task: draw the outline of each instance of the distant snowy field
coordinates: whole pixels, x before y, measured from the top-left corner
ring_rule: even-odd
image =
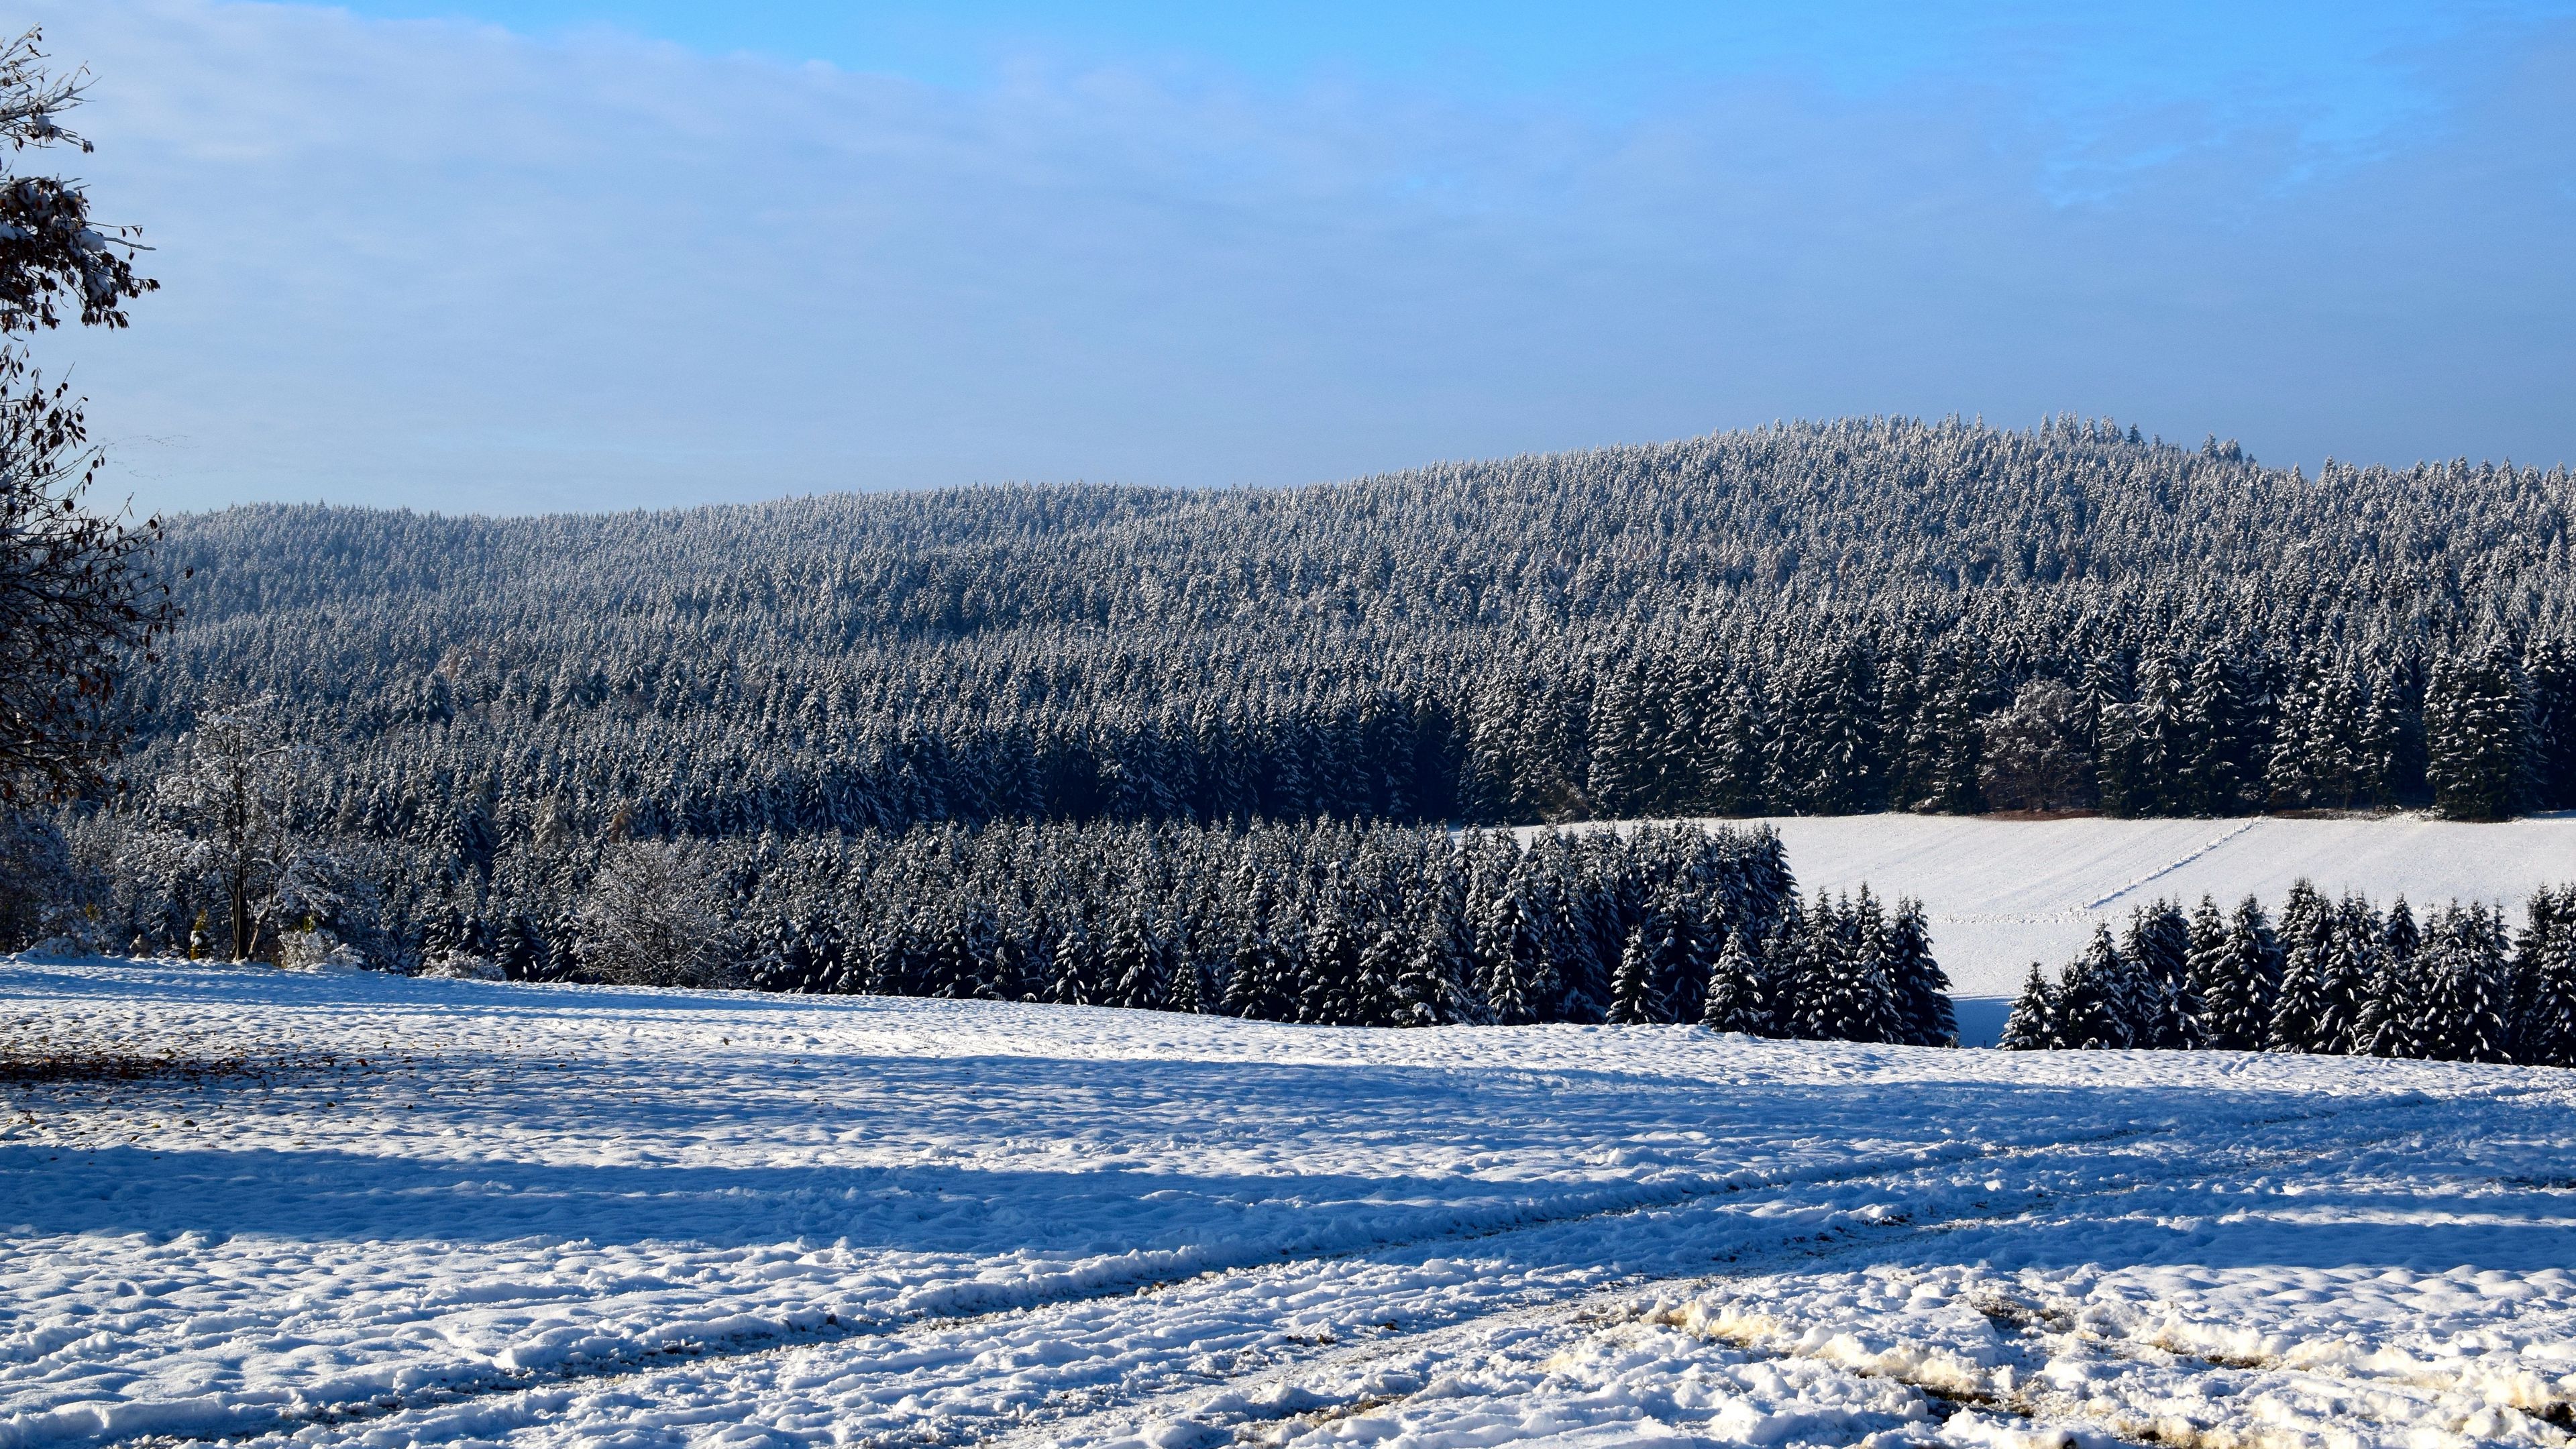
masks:
[[[2033,959],[2055,971],[2090,938],[2096,921],[2123,922],[2132,906],[2170,895],[2190,906],[2206,892],[2228,907],[2250,891],[2275,909],[2294,881],[2306,876],[2330,895],[2361,890],[2383,908],[2401,892],[2416,906],[2453,899],[2502,902],[2515,916],[2534,887],[2576,880],[2576,816],[2561,814],[2494,824],[2464,824],[2411,815],[2366,819],[2117,820],[2096,818],[2041,822],[1882,814],[1844,817],[1773,817],[1802,890],[1849,890],[1865,882],[1881,896],[1913,895],[1925,901],[1938,954],[1960,998],[2006,998],[2016,993]]]
[[[144,1052],[333,1051],[337,1060],[224,1079],[0,1083],[0,1445],[273,1438],[309,1443],[1488,1445],[1510,1442],[2062,1446],[2115,1439],[2221,1449],[2568,1445],[2576,1362],[2576,1077],[2546,1070],[2218,1054],[2021,1054],[1758,1042],[1679,1027],[1335,1031],[1098,1009],[521,986],[143,964],[0,964],[0,1019],[12,1038]]]

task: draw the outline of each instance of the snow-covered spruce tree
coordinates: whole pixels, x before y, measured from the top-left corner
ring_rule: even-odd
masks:
[[[2022,991],[2009,1010],[1998,1044],[2000,1049],[2017,1051],[2046,1050],[2059,1046],[2056,1016],[2056,994],[2039,963],[2033,961]]]
[[[2523,807],[2532,786],[2533,725],[2519,670],[2510,647],[2496,640],[2474,654],[2437,663],[2428,684],[2424,709],[2428,775],[2436,809],[2452,819],[2489,821],[2505,818]]]
[[[1727,899],[1731,893],[1702,879],[1691,886],[1703,894],[1695,901],[1679,886],[1662,897],[1659,908],[1669,917],[1669,933],[1662,941],[1655,962],[1654,988],[1658,1002],[1658,1021],[1692,1023],[1703,1015],[1716,944],[1728,934],[1730,918],[1743,909],[1741,901]]]
[[[2383,954],[2371,979],[2355,1027],[2355,1053],[2383,1058],[2422,1059],[2431,1051],[2419,969],[2412,958],[2401,959]]]
[[[1479,931],[1479,953],[1483,967],[1484,993],[1498,1021],[1509,1026],[1538,1020],[1542,988],[1540,981],[1543,944],[1517,889],[1508,888],[1496,897]]]
[[[2258,800],[2254,763],[2260,743],[2244,673],[2227,646],[2206,650],[2195,660],[2185,697],[2185,735],[2189,742],[2186,769],[2179,785],[2178,813],[2223,817],[2245,812]]]
[[[2325,995],[2334,922],[2332,911],[2305,877],[2293,883],[2281,910],[2277,936],[2283,952],[2283,968],[2263,1046],[2270,1051],[2313,1054],[2331,1049],[2340,1033]]]
[[[2542,891],[2535,896],[2531,912],[2533,933],[2527,965],[2522,968],[2526,982],[2515,1027],[2515,1056],[2525,1064],[2576,1068],[2576,885],[2553,892]]]
[[[1050,956],[1050,982],[1046,995],[1046,1000],[1063,1005],[1092,1005],[1100,1002],[1092,942],[1088,931],[1080,920],[1072,922],[1058,935]]]
[[[2180,1049],[2195,1045],[2201,1006],[2190,979],[2191,934],[2189,925],[2177,902],[2162,898],[2151,904],[2134,907],[2124,931],[2120,953],[2130,965],[2143,992],[2140,1013],[2132,1025],[2132,1044],[2157,1049]]]
[[[2053,1004],[2053,1042],[2059,1047],[2078,1049],[2122,1048],[2130,1044],[2129,1032],[2121,1014],[2122,985],[2128,972],[2106,924],[2098,924],[2093,939],[2062,971]]]
[[[2369,803],[2405,806],[2418,806],[2430,800],[2424,720],[2424,669],[2421,657],[2409,651],[2379,663],[2372,677],[2368,706],[2362,722],[2363,769],[2370,793]]]
[[[1784,901],[1771,931],[1762,939],[1760,953],[1761,993],[1768,1003],[1774,1020],[1770,1035],[1792,1039],[1798,1035],[1804,997],[1811,983],[1808,915],[1793,894]]]
[[[1132,1009],[1160,1009],[1165,1003],[1168,985],[1164,959],[1154,924],[1148,920],[1142,906],[1130,906],[1114,910],[1103,952],[1103,976],[1112,983],[1113,1003]]]
[[[1216,995],[1205,966],[1195,954],[1183,953],[1175,962],[1165,1009],[1184,1014],[1200,1014],[1208,1010]]]
[[[1819,891],[1802,936],[1802,957],[1792,1034],[1808,1039],[1884,1042],[1898,1039],[1902,1026],[1895,988],[1890,975],[1890,955],[1884,911],[1864,885],[1857,899],[1847,897],[1837,902]]]
[[[1955,1044],[1958,1035],[1954,1009],[1948,993],[1949,979],[1934,957],[1926,914],[1921,901],[1901,896],[1888,932],[1888,972],[1895,994],[1900,1033],[1896,1040],[1912,1045],[1939,1046]]]
[[[1305,950],[1297,980],[1295,1020],[1308,1024],[1338,1025],[1350,1023],[1360,954],[1363,948],[1347,915],[1349,903],[1337,897],[1320,902],[1317,914],[1305,938]]]
[[[1795,938],[1796,953],[1786,972],[1788,987],[1777,995],[1793,1009],[1786,1023],[1793,1038],[1811,1040],[1835,1039],[1849,1014],[1845,991],[1847,981],[1846,962],[1857,942],[1845,933],[1846,913],[1837,911],[1830,895],[1820,887],[1811,903],[1804,909],[1804,925]]]
[[[1907,1030],[1895,972],[1891,938],[1883,905],[1863,882],[1849,908],[1851,948],[1845,962],[1852,1008],[1843,1039],[1869,1042],[1896,1043],[1906,1041]]]
[[[2419,949],[2422,939],[2416,918],[2403,894],[2399,894],[2393,900],[2385,920],[2381,945],[2384,955],[2389,959],[2402,964],[2411,961]]]
[[[1777,1033],[1775,1015],[1765,989],[1765,977],[1759,956],[1747,947],[1747,931],[1730,933],[1712,966],[1701,1024],[1712,1031],[1741,1033],[1756,1036],[1771,1036]]]
[[[2385,925],[2366,897],[2350,892],[2335,908],[2321,963],[2320,1051],[2336,1054],[2362,1054],[2362,1016],[2381,957]]]
[[[2499,1062],[2511,1060],[2507,971],[2502,924],[2479,903],[2463,908],[2454,903],[2433,919],[2417,957],[2426,1022],[2425,1055],[2437,1060]]]
[[[1404,974],[1408,950],[1405,934],[1389,925],[1380,928],[1358,959],[1349,1016],[1353,1024],[1372,1026],[1396,1026],[1408,1024],[1399,984]]]
[[[2202,1036],[2209,1048],[2225,1050],[2260,1050],[2267,1044],[2280,980],[2281,954],[2269,920],[2257,899],[2249,895],[2238,905],[2230,921],[2223,950],[2201,988],[2204,1007]]]
[[[2523,676],[2530,703],[2530,729],[2534,795],[2547,807],[2566,808],[2576,804],[2576,644],[2556,636],[2531,639],[2523,664]]]
[[[1436,923],[1421,927],[1396,984],[1399,1026],[1436,1026],[1476,1020],[1477,1005],[1465,982],[1470,959],[1460,946],[1455,931]]]
[[[2188,1027],[2191,1047],[2209,1047],[2209,994],[2231,970],[2228,923],[2212,897],[2206,894],[2191,915],[2187,926],[2188,946],[2186,973],[2189,993],[2196,1007]]]
[[[1615,1025],[1642,1025],[1654,1020],[1653,949],[1649,943],[1646,924],[1633,927],[1624,946],[1613,984],[1608,1020]]]
[[[1286,1020],[1292,1015],[1285,988],[1291,966],[1283,950],[1267,938],[1248,929],[1235,946],[1223,1004],[1225,1014],[1247,1019]]]

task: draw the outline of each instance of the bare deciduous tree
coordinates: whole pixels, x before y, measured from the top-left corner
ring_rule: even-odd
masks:
[[[79,182],[0,171],[0,338],[0,482],[0,806],[62,797],[90,784],[121,742],[117,718],[109,705],[126,662],[178,618],[166,584],[148,566],[161,532],[157,518],[135,525],[81,507],[103,460],[86,435],[81,403],[61,383],[47,388],[17,340],[70,318],[88,326],[123,327],[125,303],[158,286],[132,269],[139,244],[132,229],[97,225]],[[59,124],[60,113],[80,102],[83,77],[50,73],[34,30],[0,46],[0,138],[13,152],[60,143],[90,147]]]
[[[2073,691],[2058,681],[2043,678],[2022,685],[2010,707],[1983,720],[1984,746],[1979,772],[1979,787],[1989,806],[1999,810],[2056,810],[2078,808],[2092,803],[2093,791],[2088,769],[2090,753],[2081,734],[2081,705]]]
[[[665,986],[717,986],[734,984],[739,973],[731,948],[723,894],[707,851],[692,841],[628,840],[611,847],[593,880],[583,914],[582,964],[597,976],[622,984]]]
[[[180,763],[161,778],[155,803],[168,829],[149,844],[179,870],[210,880],[222,894],[227,910],[231,960],[253,960],[288,925],[330,916],[349,894],[352,869],[330,843],[298,828],[296,817],[303,751],[286,740],[273,701],[261,699],[206,713],[179,742]]]

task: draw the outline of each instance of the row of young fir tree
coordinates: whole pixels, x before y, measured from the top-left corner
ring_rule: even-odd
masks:
[[[1516,832],[1318,820],[1225,826],[1015,823],[724,841],[636,837],[555,851],[540,870],[519,858],[469,890],[417,891],[399,849],[361,840],[299,854],[251,914],[295,923],[277,934],[274,956],[290,964],[341,953],[375,966],[514,978],[1030,1001],[1184,1011],[1329,1025],[1688,1023],[1771,1036],[1939,1044],[1954,1038],[1953,1015],[1919,904],[1888,910],[1870,893],[1803,904],[1776,831],[1692,825]],[[136,952],[219,950],[227,876],[217,860],[129,842],[92,881],[84,915],[97,937]]]
[[[2331,901],[2302,879],[2283,902],[2277,926],[2250,894],[2228,915],[2209,896],[2188,916],[2171,900],[2137,908],[2117,941],[2106,923],[2053,983],[2035,962],[1999,1042],[2006,1049],[2096,1048],[2221,1049],[2576,1066],[2576,887],[2538,890],[2530,899],[2521,931],[2511,931],[2501,908],[2453,902],[2419,921],[2401,895],[2384,915],[2359,893]]]
[[[1903,901],[1892,918],[1870,892],[1802,907],[1776,833],[1695,827],[1515,834],[1307,824],[1250,829],[912,831],[899,838],[904,861],[876,861],[888,888],[868,891],[829,924],[771,939],[752,952],[761,984],[783,989],[1031,1000],[1220,1013],[1263,1020],[1378,1026],[1559,1021],[1628,1024],[1687,1022],[1770,1036],[1940,1045],[1955,1037],[1952,1011],[1919,905]]]

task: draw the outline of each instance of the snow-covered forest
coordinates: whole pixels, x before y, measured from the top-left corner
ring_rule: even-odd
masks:
[[[2171,899],[2136,908],[2117,942],[2106,925],[2052,983],[2035,964],[2005,1026],[2001,1044],[2008,1049],[2200,1048],[2576,1066],[2576,888],[2540,891],[2529,898],[2519,930],[2482,903],[2450,903],[2419,921],[2402,895],[2383,913],[2357,892],[2332,901],[2304,881],[2292,888],[2275,921],[2250,894],[2228,913],[2208,896],[2188,915]]]
[[[1432,847],[1377,828],[1683,814],[2096,809],[2135,816],[2420,805],[2471,820],[2576,804],[2576,632],[2567,475],[2497,465],[2267,470],[2217,441],[2186,449],[2072,419],[2026,432],[1873,419],[1421,471],[1308,489],[1010,488],[797,500],[745,508],[497,520],[325,507],[246,507],[177,521],[163,555],[188,617],[125,691],[135,740],[112,787],[15,836],[8,931],[112,950],[326,953],[333,943],[389,965],[480,959],[522,975],[610,977],[632,870],[724,886],[696,916],[768,985],[966,990],[923,961],[943,932],[992,943],[997,994],[1120,999],[1135,962],[1059,969],[1063,938],[1121,950],[1119,920],[1144,920],[1159,979],[1223,1002],[1245,919],[1294,921],[1269,936],[1298,955],[1329,918],[1361,955],[1392,923],[1416,954],[1440,892],[1472,899],[1445,937],[1487,932],[1495,879],[1553,872],[1550,965],[1529,1013],[1578,1019],[1617,1010],[1617,972],[1654,889],[1629,865],[1458,867],[1473,886],[1354,890]],[[1080,908],[1039,910],[991,888],[913,890],[896,911],[873,880],[974,879],[990,860],[1028,849],[1119,865],[1069,869]],[[1280,903],[1174,898],[1157,858],[1205,858],[1217,873],[1274,848],[1303,863]],[[1691,1019],[1706,994],[1667,971],[1647,1014]],[[1401,1013],[1382,994],[1372,1006],[1276,1005],[1269,1014],[1357,1020]],[[1491,950],[1459,980],[1493,1007]]]

